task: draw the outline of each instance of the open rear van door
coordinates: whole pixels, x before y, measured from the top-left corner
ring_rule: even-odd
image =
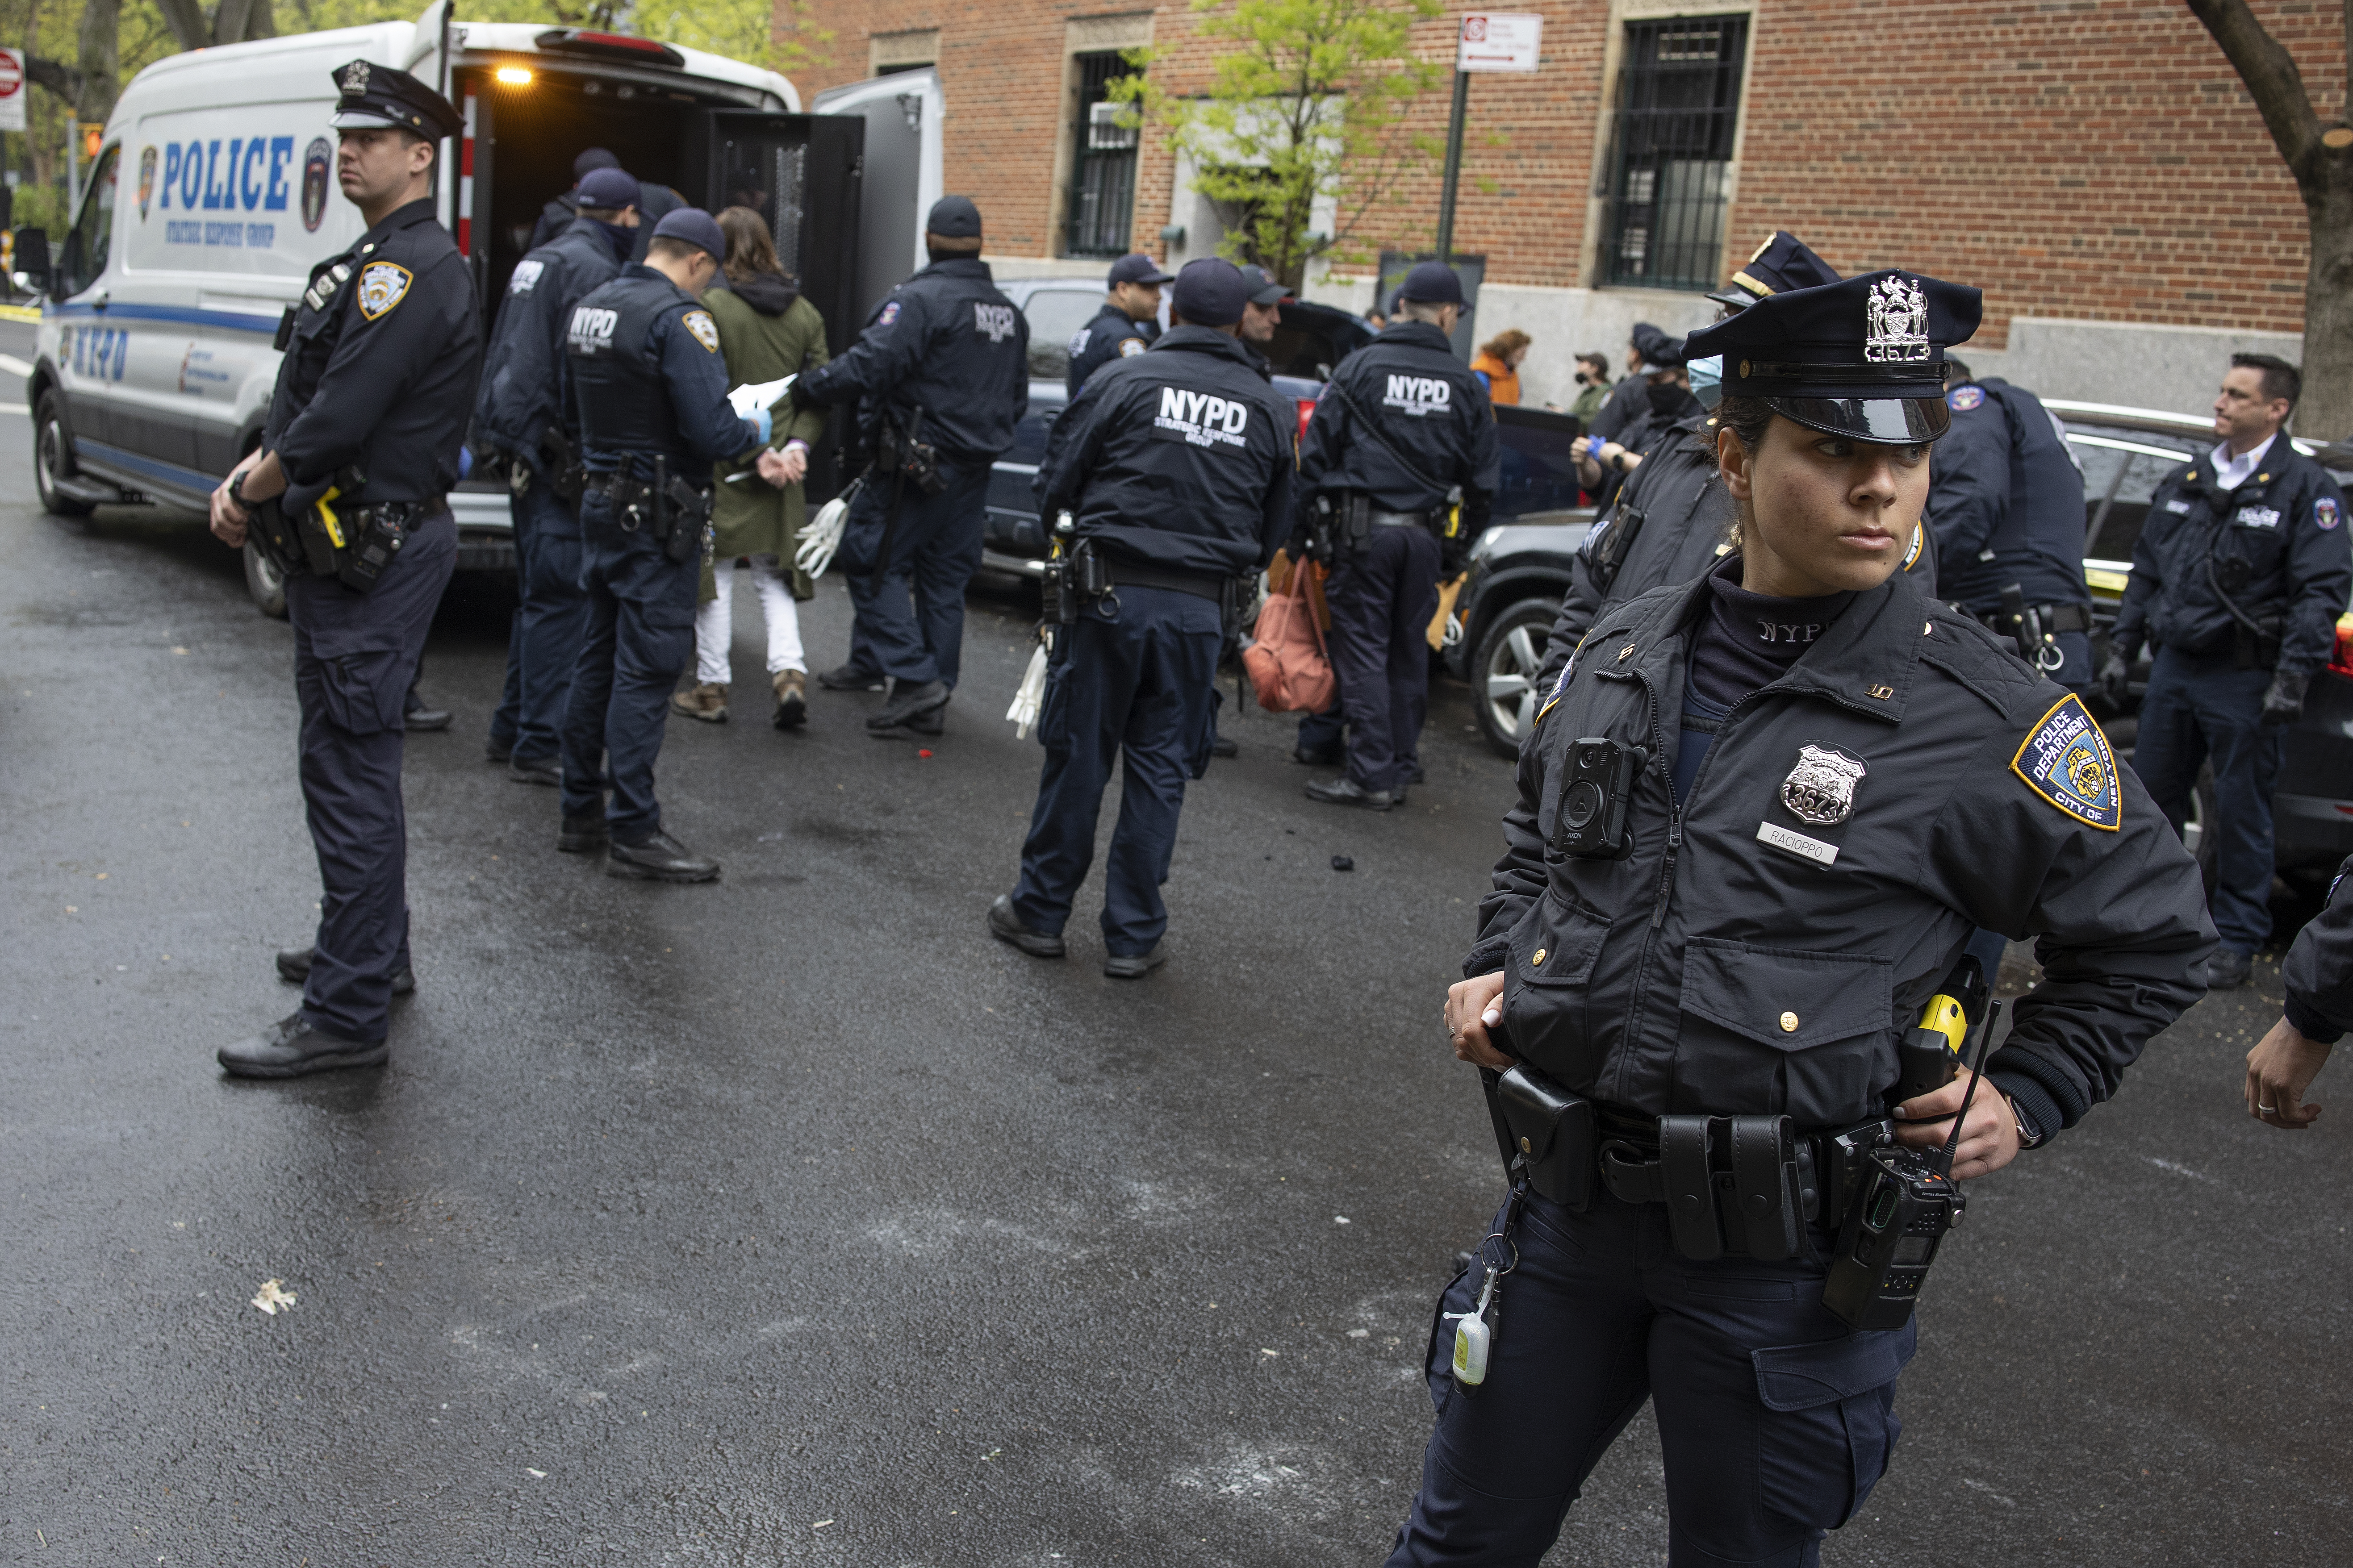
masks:
[[[861,321],[893,287],[926,264],[922,225],[930,206],[944,195],[941,167],[944,100],[935,70],[926,68],[846,85],[819,94],[814,102],[818,115],[864,122],[864,186],[856,318]]]

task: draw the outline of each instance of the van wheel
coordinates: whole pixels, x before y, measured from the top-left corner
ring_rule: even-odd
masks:
[[[284,576],[261,552],[249,537],[242,548],[245,581],[250,596],[260,613],[267,616],[282,619],[288,616]]]
[[[2219,819],[2211,767],[2202,769],[2195,785],[2182,831],[2183,842],[2198,866],[2205,891],[2211,897],[2216,884],[2219,863],[2219,840],[2212,828]]]
[[[58,481],[73,477],[76,471],[69,435],[67,431],[59,398],[53,390],[41,395],[35,416],[37,492],[45,510],[54,515],[78,518],[90,515],[95,507],[60,493]]]
[[[1516,756],[1521,740],[1535,721],[1541,694],[1536,687],[1557,603],[1540,596],[1517,601],[1502,611],[1482,635],[1470,667],[1478,721],[1489,743],[1504,754]]]

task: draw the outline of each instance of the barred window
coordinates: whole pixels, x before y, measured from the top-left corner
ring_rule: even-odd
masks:
[[[1703,290],[1717,283],[1748,18],[1737,16],[1628,24],[1613,124],[1599,271],[1601,283]]]

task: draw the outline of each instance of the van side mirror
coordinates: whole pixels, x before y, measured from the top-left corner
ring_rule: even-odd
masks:
[[[31,226],[16,228],[13,235],[13,271],[19,287],[33,289],[47,293],[52,290],[52,264],[48,236],[45,230]]]

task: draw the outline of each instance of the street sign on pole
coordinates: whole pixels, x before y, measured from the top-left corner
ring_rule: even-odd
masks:
[[[1475,13],[1464,15],[1459,35],[1457,69],[1462,72],[1535,72],[1539,68],[1543,16],[1535,14]]]
[[[25,56],[21,50],[0,48],[0,131],[23,132],[26,130],[26,78]]]

